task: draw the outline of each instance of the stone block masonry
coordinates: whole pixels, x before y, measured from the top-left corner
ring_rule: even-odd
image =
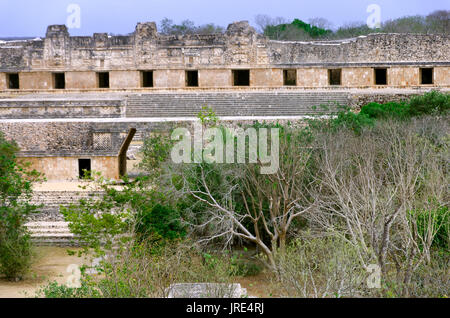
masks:
[[[384,85],[390,87],[413,87],[425,85],[445,87],[450,85],[450,39],[448,35],[417,34],[376,34],[338,41],[319,41],[303,42],[270,40],[257,32],[246,21],[231,23],[224,34],[169,36],[158,34],[155,22],[139,23],[134,32],[126,36],[109,36],[105,33],[97,33],[90,37],[70,36],[67,27],[63,25],[49,26],[44,39],[0,43],[0,91],[81,90],[108,90],[184,88],[188,86],[186,71],[198,71],[198,88],[230,88],[243,85],[235,82],[235,71],[248,71],[248,77],[243,83],[251,87],[282,87],[287,84],[283,76],[285,69],[297,72],[296,87],[311,88],[330,87],[329,69],[342,69],[342,74],[339,87],[373,87],[377,85],[374,73],[375,69],[383,68],[387,69],[387,81]],[[424,84],[421,78],[421,71],[424,67],[434,69],[431,83]],[[142,72],[152,72],[151,81],[144,84]]]

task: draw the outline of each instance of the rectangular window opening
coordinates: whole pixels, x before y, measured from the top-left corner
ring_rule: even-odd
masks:
[[[194,70],[196,71],[186,71],[186,86],[189,87],[198,87],[198,71]]]
[[[96,74],[98,74],[98,87],[101,88],[109,88],[109,72],[101,72]]]
[[[90,177],[91,173],[91,159],[80,159],[78,160],[79,170],[79,178],[81,179],[85,178]]]
[[[377,68],[379,69],[375,69],[375,85],[387,85],[387,69],[385,68]]]
[[[11,74],[7,74],[7,80],[8,88],[11,89],[19,89],[19,74],[17,73],[9,73]]]
[[[54,89],[65,89],[65,73],[53,73],[53,84]]]
[[[141,73],[142,83],[142,87],[153,87],[153,71],[142,71]]]
[[[284,85],[287,86],[296,86],[296,82],[297,72],[298,71],[290,69],[292,70],[284,70],[283,73],[283,77]]]
[[[433,84],[433,68],[422,68],[420,69],[421,83],[423,85],[429,85]]]
[[[250,70],[233,70],[233,85],[236,86],[250,86]]]
[[[328,71],[329,85],[341,85],[341,76],[342,72],[341,69],[329,69]]]

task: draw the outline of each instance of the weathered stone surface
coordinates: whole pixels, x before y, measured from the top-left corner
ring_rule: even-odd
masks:
[[[226,32],[221,34],[160,35],[154,22],[139,23],[132,34],[125,36],[109,36],[105,33],[96,33],[91,37],[70,36],[65,25],[49,25],[45,39],[0,43],[0,90],[7,89],[6,73],[19,72],[20,90],[53,89],[52,72],[66,72],[66,89],[98,89],[98,79],[95,72],[110,71],[110,89],[141,88],[140,70],[154,70],[154,87],[185,87],[185,70],[198,68],[200,87],[232,87],[232,69],[251,69],[251,86],[283,87],[281,69],[298,69],[298,86],[311,87],[328,87],[326,69],[336,67],[343,68],[342,87],[373,86],[373,67],[393,68],[388,73],[388,86],[419,86],[419,67],[436,67],[435,86],[449,85],[450,71],[450,37],[446,35],[416,34],[373,34],[345,40],[300,42],[290,41],[273,41],[259,34],[245,21],[230,24]]]
[[[204,283],[182,283],[180,284],[173,284],[167,289],[168,298],[239,298],[248,297],[246,289],[242,288],[240,284],[226,284]]]

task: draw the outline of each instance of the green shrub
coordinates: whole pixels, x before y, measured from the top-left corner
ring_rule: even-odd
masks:
[[[450,108],[450,94],[442,93],[436,91],[432,91],[421,96],[412,97],[409,103],[409,112],[410,116],[431,115],[441,114],[443,115],[447,114]]]
[[[434,226],[438,229],[431,246],[440,250],[445,251],[448,253],[449,249],[450,229],[450,214],[449,210],[447,206],[444,206],[430,211],[426,210],[410,211],[410,217],[415,217],[418,229],[418,233],[421,237],[425,237],[427,234],[427,227],[431,224],[435,224]]]
[[[101,295],[89,284],[84,281],[81,282],[81,288],[75,288],[69,287],[63,284],[59,284],[58,282],[54,281],[44,286],[37,291],[36,294],[38,297],[51,298],[95,298]]]
[[[150,236],[157,237],[166,240],[172,240],[185,237],[186,231],[181,222],[179,211],[169,206],[165,206],[157,203],[154,207],[149,207],[143,206],[137,213],[137,219],[135,231],[138,236],[142,239],[148,238]]]
[[[16,280],[21,279],[30,267],[32,258],[32,247],[25,223],[28,216],[32,213],[36,211],[37,207],[28,203],[32,195],[32,184],[40,179],[40,175],[35,171],[30,171],[27,165],[17,162],[16,153],[18,149],[14,143],[6,141],[0,132],[0,274],[5,275],[9,279]]]
[[[374,103],[374,102],[363,106],[361,110],[360,115],[366,115],[372,119],[386,119],[391,118],[400,119],[404,119],[408,116],[409,106],[406,102],[399,103],[397,102],[391,102],[383,104]]]
[[[25,231],[20,229],[11,229],[6,232],[6,235],[1,237],[0,252],[0,272],[8,278],[18,280],[22,279],[24,274],[26,274],[31,266],[33,253],[32,250],[32,246],[29,234]]]
[[[331,128],[334,130],[338,130],[342,128],[346,128],[351,130],[358,134],[360,133],[363,127],[370,126],[374,125],[374,119],[370,118],[367,114],[356,114],[350,111],[346,112],[342,112],[338,113],[337,117],[331,120]]]

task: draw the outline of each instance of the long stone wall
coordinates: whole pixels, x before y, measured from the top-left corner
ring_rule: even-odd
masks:
[[[122,116],[125,110],[121,100],[107,100],[109,99],[93,100],[65,99],[57,100],[45,98],[46,99],[4,99],[0,100],[0,119],[16,119],[39,118],[118,118]]]
[[[420,68],[434,68],[432,86],[450,86],[450,37],[446,35],[400,34],[376,34],[340,41],[324,41],[302,42],[273,41],[259,34],[246,22],[237,22],[230,25],[224,34],[202,35],[166,36],[158,33],[154,22],[138,24],[130,36],[109,36],[105,33],[97,33],[90,37],[70,37],[66,26],[54,25],[49,27],[45,38],[28,41],[15,41],[0,43],[0,90],[8,89],[8,73],[18,73],[20,90],[42,90],[55,89],[54,72],[65,72],[65,89],[99,89],[99,78],[97,72],[109,72],[109,89],[143,88],[142,71],[153,71],[153,88],[186,88],[186,70],[198,70],[198,87],[233,87],[233,70],[250,69],[250,87],[279,87],[284,85],[283,69],[297,70],[297,87],[329,87],[328,69],[342,68],[342,87],[369,87],[375,85],[374,68],[387,68],[387,86],[411,87],[420,85]]]

